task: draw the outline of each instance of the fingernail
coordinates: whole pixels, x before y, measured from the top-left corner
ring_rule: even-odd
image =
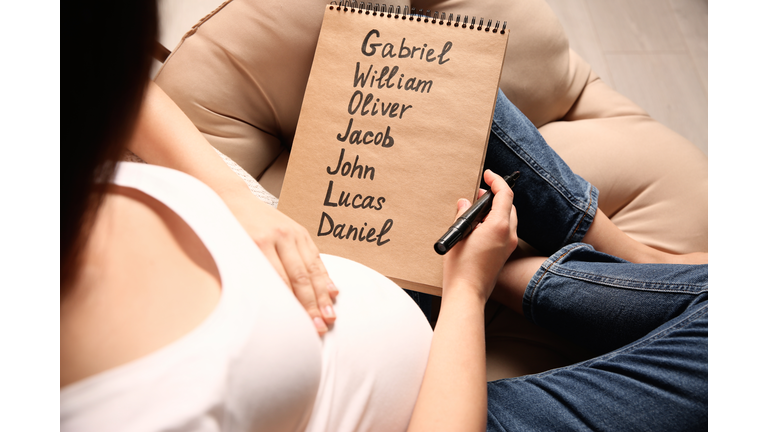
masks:
[[[323,308],[323,315],[327,318],[335,318],[335,313],[332,306],[330,305],[328,305]]]
[[[332,283],[329,283],[327,287],[328,291],[331,292],[338,292],[338,288]]]
[[[318,317],[313,318],[313,320],[315,326],[318,331],[323,333],[327,331],[327,327],[325,323],[322,318]]]

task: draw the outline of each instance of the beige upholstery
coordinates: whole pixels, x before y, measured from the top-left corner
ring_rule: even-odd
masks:
[[[624,232],[653,247],[675,252],[707,251],[707,158],[687,140],[649,117],[642,109],[604,84],[578,55],[569,50],[564,31],[544,0],[499,0],[475,2],[457,0],[440,2],[414,1],[412,5],[418,9],[465,14],[507,21],[510,37],[500,88],[536,125],[549,143],[577,173],[594,184],[600,191],[599,206]],[[211,143],[261,182],[264,187],[277,196],[294,132],[323,14],[323,3],[289,2],[270,0],[236,0],[226,3],[194,27],[175,48],[156,77],[156,82],[177,102]],[[506,309],[492,303],[488,310],[488,377],[512,376],[565,365],[587,354],[526,322]]]

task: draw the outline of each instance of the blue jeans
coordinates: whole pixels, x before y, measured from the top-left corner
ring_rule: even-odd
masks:
[[[514,202],[517,208],[552,209],[550,212],[518,212],[518,236],[545,254],[551,254],[569,241],[576,241],[582,238],[596,213],[598,192],[593,186],[573,173],[569,168],[544,141],[538,131],[520,111],[499,90],[493,119],[491,136],[488,143],[484,168],[503,176],[517,170],[521,171],[521,177],[516,181]],[[427,318],[431,319],[431,295],[413,291],[405,290],[423,310]],[[577,207],[581,212],[558,211]],[[488,186],[483,180],[481,187],[488,190]],[[544,190],[558,193],[541,194]]]
[[[580,242],[593,220],[597,206],[598,191],[570,170],[546,143],[533,125],[499,92],[485,166],[500,174],[519,170],[522,174],[515,187],[515,203],[519,221],[518,236],[549,257],[528,284],[523,301],[524,315],[534,323],[595,351],[598,357],[574,365],[528,376],[488,382],[488,431],[634,430],[667,431],[706,430],[708,407],[708,265],[634,264],[596,251],[590,246]]]

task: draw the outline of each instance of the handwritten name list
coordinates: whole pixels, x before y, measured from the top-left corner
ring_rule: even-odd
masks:
[[[350,84],[353,90],[346,110],[350,117],[344,131],[336,135],[336,141],[353,145],[368,145],[379,146],[382,152],[396,144],[393,128],[405,114],[414,115],[413,105],[384,99],[385,95],[401,91],[429,94],[434,84],[432,79],[407,75],[407,67],[401,68],[399,64],[387,65],[375,70],[373,64],[366,65],[357,60]],[[382,42],[380,30],[371,29],[362,40],[360,52],[363,57],[379,56],[384,59],[397,59],[405,61],[427,61],[441,65],[450,61],[449,53],[453,45],[452,41],[446,41],[438,52],[426,43],[417,46],[408,44],[406,38],[400,39],[398,48],[393,42]],[[367,221],[360,226],[336,220],[324,210],[321,215],[317,233],[317,237],[330,236],[340,240],[364,241],[380,247],[391,241],[387,236],[395,223],[392,218],[386,219],[381,227],[369,227]],[[334,181],[329,179],[323,207],[350,207],[363,210],[381,211],[386,203],[386,197],[369,195],[353,191],[334,190]],[[346,176],[360,180],[375,181],[376,167],[360,163],[360,155],[350,152],[345,159],[345,149],[341,147],[336,163],[327,167],[326,171],[329,176]],[[380,116],[388,121],[385,130],[374,131],[355,128],[355,117]],[[367,91],[373,88],[377,93]]]
[[[434,23],[430,20],[343,11],[327,7],[303,101],[278,208],[307,229],[322,253],[342,256],[360,262],[395,280],[401,287],[439,294],[442,275],[442,260],[431,247],[453,220],[458,198],[473,196],[478,186],[507,37],[489,32]]]

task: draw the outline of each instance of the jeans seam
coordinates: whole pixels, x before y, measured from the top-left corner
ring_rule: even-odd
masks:
[[[529,306],[527,309],[527,314],[525,310],[524,311],[525,315],[527,315],[531,322],[536,323],[536,322],[533,316],[533,311],[531,306],[534,298],[536,294],[541,281],[547,274],[551,272],[550,269],[559,261],[573,250],[582,246],[577,245],[566,250],[559,256],[550,262],[548,266],[545,269],[543,266],[536,272],[541,271],[541,275],[537,278],[535,282],[527,287],[526,292],[530,289],[531,290],[529,298]],[[525,293],[524,296],[525,299]]]
[[[549,267],[548,272],[567,278],[580,280],[591,283],[623,289],[631,290],[657,292],[673,293],[694,295],[698,295],[708,291],[708,286],[702,286],[701,284],[685,283],[666,284],[666,286],[675,285],[678,289],[670,289],[636,286],[631,286],[632,283],[642,283],[641,281],[630,279],[625,279],[613,277],[608,279],[603,278],[597,279],[591,279],[592,273],[579,272],[571,270],[563,271],[559,266],[554,268]],[[650,285],[665,285],[660,282],[654,282]],[[679,289],[690,286],[691,290]]]
[[[589,197],[589,201],[587,204],[587,209],[583,212],[581,217],[579,221],[569,237],[568,238],[565,244],[569,244],[574,242],[573,238],[580,229],[582,223],[589,213],[592,203],[593,198],[592,195],[592,191],[594,186],[590,184]]]
[[[585,211],[581,208],[585,203],[572,194],[550,174],[547,170],[542,167],[519,145],[515,139],[508,134],[494,121],[492,125],[492,130],[502,142],[531,168],[535,172],[548,183],[574,207],[581,211]],[[509,142],[513,143],[527,157],[522,157],[520,153],[510,146]],[[536,165],[539,169],[533,168],[532,163]],[[502,138],[499,134],[503,134],[507,139]],[[545,177],[541,172],[547,173]],[[588,212],[589,206],[586,207]],[[591,202],[591,193],[590,200]]]
[[[491,410],[487,406],[487,415],[495,420],[498,425],[502,425],[500,426],[506,431],[507,429],[498,419]]]

